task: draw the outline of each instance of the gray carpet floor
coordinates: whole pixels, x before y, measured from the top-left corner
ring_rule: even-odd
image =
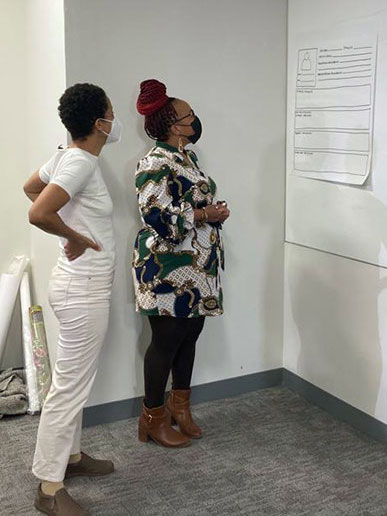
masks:
[[[109,477],[94,479],[74,478],[66,483],[70,493],[96,516],[200,516],[204,515],[337,516],[387,516],[387,447],[344,424],[284,387],[279,387],[259,391],[220,401],[205,403],[194,406],[194,414],[204,430],[204,438],[185,449],[173,450],[161,448],[153,443],[143,444],[137,440],[137,420],[133,419],[85,429],[83,446],[85,451],[98,457],[114,459],[117,471]],[[31,506],[37,484],[30,471],[38,418],[26,416],[0,420],[0,516],[39,515]]]

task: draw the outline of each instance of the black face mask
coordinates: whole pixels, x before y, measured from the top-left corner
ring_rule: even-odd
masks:
[[[194,132],[195,133],[189,136],[183,135],[185,137],[192,143],[194,144],[198,141],[201,136],[202,132],[202,125],[200,119],[195,115],[193,122],[190,124],[175,124],[184,127],[191,127]]]
[[[195,117],[192,123],[190,124],[192,129],[194,130],[194,134],[186,137],[190,140],[190,142],[194,144],[198,141],[201,136],[202,132],[202,125],[200,119],[195,114]]]

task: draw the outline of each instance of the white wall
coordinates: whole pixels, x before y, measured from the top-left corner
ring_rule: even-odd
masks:
[[[35,0],[24,3],[26,12],[27,28],[26,34],[27,40],[27,80],[24,95],[28,98],[27,120],[27,160],[25,172],[25,178],[38,169],[42,164],[48,160],[55,151],[59,144],[66,143],[67,134],[59,118],[57,111],[59,97],[65,89],[64,19],[63,0]],[[47,289],[49,276],[58,256],[58,245],[56,237],[46,234],[35,228],[30,227],[31,241],[30,255],[32,268],[33,296],[35,303],[42,305],[44,314],[50,354],[52,362],[55,358],[58,329],[56,320],[47,301]],[[23,224],[28,226],[27,211],[23,215]]]
[[[0,206],[0,272],[5,271],[14,255],[25,254],[31,258],[31,282],[33,302],[43,306],[51,358],[55,358],[56,343],[58,330],[56,321],[47,302],[47,284],[50,271],[56,261],[58,250],[56,239],[32,228],[28,222],[28,211],[30,204],[22,189],[25,180],[47,160],[60,142],[65,142],[67,136],[57,114],[58,98],[65,88],[64,32],[63,0],[36,0],[28,2],[24,0],[0,0],[0,50],[2,114],[0,129],[2,175],[5,188]],[[19,300],[16,307],[1,368],[23,365]]]
[[[172,0],[167,10],[157,0],[133,1],[66,1],[67,84],[88,80],[105,87],[125,127],[123,142],[104,151],[102,163],[115,203],[115,226],[118,243],[118,268],[114,291],[111,324],[99,374],[90,405],[143,394],[142,364],[150,333],[141,316],[135,315],[130,274],[131,249],[139,223],[133,185],[134,163],[149,147],[134,109],[139,81],[157,76],[168,84],[170,93],[188,99],[201,116],[205,128],[197,148],[204,168],[217,179],[222,197],[229,200],[233,214],[225,230],[227,272],[224,278],[226,313],[221,319],[209,320],[199,345],[194,384],[246,374],[283,365],[303,378],[387,423],[387,319],[387,270],[288,243],[285,249],[284,349],[282,358],[282,338],[285,96],[286,1],[254,1],[213,3]],[[2,107],[13,130],[1,132],[3,167],[12,171],[6,179],[13,196],[5,196],[0,208],[1,244],[0,263],[6,266],[14,253],[29,253],[29,230],[25,219],[28,206],[20,193],[25,177],[38,167],[66,137],[56,112],[58,99],[65,87],[63,12],[62,1],[38,0],[31,2],[1,0],[1,33],[9,41],[0,48],[1,67],[19,80],[9,83],[4,73],[1,87],[8,101]],[[31,241],[36,302],[43,303],[52,358],[55,354],[57,325],[46,302],[48,277],[57,257],[57,239],[33,230]],[[321,5],[315,0],[290,0],[291,17],[302,27],[312,8],[316,20],[328,27],[347,18],[349,8],[353,16],[373,16],[383,1],[329,1]]]
[[[25,221],[25,214],[28,203],[25,198],[22,187],[25,176],[25,150],[26,130],[25,126],[26,98],[25,84],[26,78],[26,39],[25,35],[26,21],[24,5],[24,0],[0,0],[0,55],[2,112],[0,128],[2,180],[4,189],[0,206],[0,271],[5,271],[15,255],[20,254],[29,254],[29,231]]]
[[[29,256],[30,234],[25,217],[28,206],[22,188],[25,177],[25,143],[27,134],[25,126],[26,98],[25,84],[26,80],[26,40],[25,31],[26,25],[25,4],[24,0],[0,0],[0,68],[1,72],[0,91],[2,108],[0,130],[1,154],[1,174],[3,186],[0,207],[0,273],[6,271],[14,256],[24,254]],[[17,305],[6,345],[6,349],[0,367],[2,368],[21,366],[23,362],[20,343],[20,311]]]
[[[386,333],[387,323],[387,270],[383,268],[305,248],[288,243],[285,250],[285,278],[284,367],[332,394],[382,421],[387,422],[387,337]],[[293,36],[307,29],[310,33],[362,23],[372,24],[376,27],[385,27],[387,22],[387,6],[385,0],[340,0],[327,0],[322,3],[315,0],[289,0],[289,40],[293,41]],[[338,195],[318,199],[316,192],[328,191],[329,185],[309,180],[303,180],[311,193],[308,202],[295,195],[295,180],[289,178],[288,203],[292,202],[291,212],[298,210],[300,220],[304,220],[297,228],[299,235],[303,235],[304,227],[313,225],[313,215],[317,203],[325,204],[324,209],[330,212],[334,206],[346,217],[347,204],[339,194],[347,187],[330,186]],[[353,225],[347,233],[348,242],[357,242],[357,231],[361,235],[386,225],[382,210],[376,207],[375,203],[363,211],[360,202],[356,207],[363,215],[361,224]],[[385,170],[381,165],[386,156],[382,142],[377,151],[377,166],[374,170],[374,177],[368,186],[384,180]],[[340,234],[334,224],[325,235],[325,239],[334,238],[340,243]],[[377,254],[383,243],[376,238],[367,252]],[[385,113],[380,108],[376,118],[385,125]],[[382,37],[379,41],[385,61],[385,42]],[[320,227],[316,227],[314,233],[318,241]],[[313,227],[308,227],[309,234],[313,234]],[[379,179],[375,174],[384,175]],[[363,190],[355,190],[361,195]]]
[[[220,194],[230,202],[232,216],[224,231],[227,270],[224,280],[226,314],[221,318],[208,321],[199,345],[193,383],[198,384],[274,368],[282,366],[282,339],[285,102],[286,66],[286,0],[253,0],[212,2],[204,1],[170,0],[167,4],[156,0],[82,0],[65,0],[67,85],[88,80],[102,86],[111,98],[117,113],[124,123],[123,142],[104,150],[101,162],[115,205],[114,223],[118,245],[118,267],[115,281],[110,327],[99,373],[90,404],[94,404],[141,395],[143,391],[143,357],[149,341],[148,322],[135,313],[130,267],[133,244],[139,223],[134,187],[134,173],[136,162],[151,145],[142,131],[142,120],[134,110],[140,81],[154,77],[166,82],[170,94],[188,100],[201,117],[205,129],[197,148],[203,168],[217,180]]]
[[[306,179],[290,173],[294,165],[293,152],[288,153],[287,166],[288,174],[287,183],[286,240],[386,267],[387,263],[387,226],[385,222],[387,215],[387,156],[385,150],[387,135],[386,113],[387,105],[387,2],[383,0],[374,0],[362,1],[344,0],[337,2],[330,0],[321,5],[315,0],[291,0],[289,12],[288,55],[288,136],[288,149],[294,142],[294,124],[295,101],[294,88],[296,83],[298,52],[299,48],[314,47],[325,42],[336,43],[344,41],[349,44],[363,37],[375,42],[378,37],[373,133],[373,146],[371,172],[364,186],[359,187],[324,181]]]
[[[287,243],[285,257],[285,314],[284,367],[324,390],[371,415],[387,423],[387,269],[293,245]]]

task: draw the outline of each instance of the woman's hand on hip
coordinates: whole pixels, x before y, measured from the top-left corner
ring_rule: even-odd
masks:
[[[86,250],[86,249],[90,248],[96,251],[101,251],[101,247],[96,243],[92,240],[82,235],[78,235],[80,236],[69,239],[64,247],[65,254],[69,261],[72,261],[81,256]]]

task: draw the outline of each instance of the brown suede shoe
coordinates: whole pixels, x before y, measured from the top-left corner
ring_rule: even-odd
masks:
[[[58,490],[54,496],[47,495],[42,492],[40,484],[35,500],[35,508],[41,512],[51,516],[91,516],[91,514],[80,506],[68,493],[65,488]]]
[[[138,434],[140,442],[147,442],[150,438],[158,444],[167,447],[182,447],[190,445],[191,443],[190,439],[179,432],[172,428],[169,413],[167,413],[165,405],[155,408],[150,409],[143,405],[143,410],[139,420]]]
[[[68,464],[65,474],[65,479],[77,476],[85,476],[94,477],[108,475],[114,471],[114,465],[112,461],[108,460],[103,460],[95,459],[82,452],[81,453],[81,460],[76,463],[72,464]]]
[[[198,425],[193,420],[190,408],[190,400],[191,390],[177,390],[171,389],[167,403],[167,409],[171,415],[171,423],[177,423],[181,432],[191,438],[198,439],[202,437],[202,432]]]

